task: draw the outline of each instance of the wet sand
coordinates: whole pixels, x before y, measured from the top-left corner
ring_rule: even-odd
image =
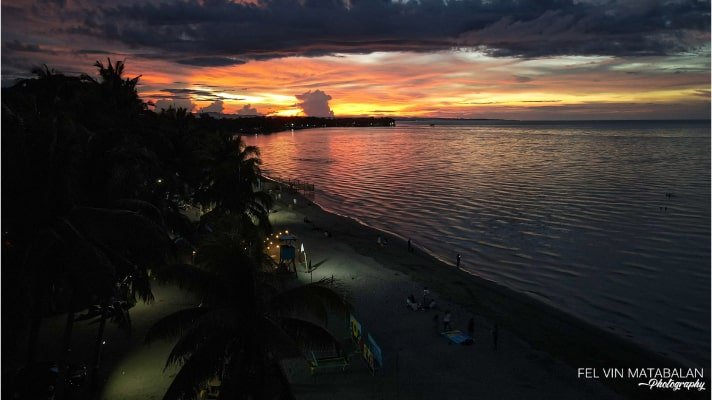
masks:
[[[617,398],[707,398],[709,392],[675,392],[637,387],[641,379],[603,379],[602,368],[669,367],[686,367],[523,294],[464,272],[421,251],[408,252],[406,241],[363,225],[349,218],[326,212],[301,195],[284,191],[271,217],[275,230],[290,229],[304,244],[313,264],[318,266],[311,279],[333,276],[345,285],[365,330],[371,332],[384,353],[384,368],[372,377],[361,358],[352,357],[353,372],[310,377],[296,361],[288,365],[299,399],[342,398],[402,398],[406,399],[463,398]],[[475,344],[471,346],[450,345],[433,328],[433,311],[413,312],[406,308],[405,299],[411,293],[419,300],[426,285],[439,304],[441,322],[444,309],[452,310],[454,328],[465,331],[470,317],[475,317]],[[577,367],[596,367],[600,379],[577,378]],[[491,327],[496,323],[499,327],[499,349],[492,351]],[[388,245],[383,247],[377,244],[378,235],[388,239]],[[308,282],[309,274],[301,272],[299,278]],[[291,201],[297,197],[296,207]]]

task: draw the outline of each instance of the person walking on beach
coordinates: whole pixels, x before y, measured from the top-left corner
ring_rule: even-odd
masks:
[[[423,292],[423,301],[422,303],[424,306],[429,304],[427,300],[428,300],[429,294],[430,293],[428,287],[424,287]]]
[[[495,351],[497,350],[498,334],[498,325],[495,323],[492,330],[493,350]]]
[[[377,239],[377,243],[380,247],[381,246],[383,245],[383,241],[381,235],[378,235]]]
[[[443,320],[443,331],[450,331],[451,329],[451,314],[449,310],[447,310],[444,315]]]
[[[409,238],[407,242],[408,250],[408,252],[412,252],[412,250],[411,239]]]
[[[458,253],[457,252],[456,261],[456,267],[459,268],[460,268],[461,259],[461,255]]]
[[[469,336],[474,338],[474,317],[471,317],[468,322],[467,330],[469,335]]]

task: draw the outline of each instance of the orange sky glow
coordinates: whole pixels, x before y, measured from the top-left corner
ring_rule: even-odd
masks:
[[[125,60],[127,77],[141,75],[139,94],[162,109],[170,105],[211,112],[269,115],[305,115],[305,94],[316,93],[325,115],[357,116],[544,119],[697,119],[710,117],[710,56],[709,5],[704,1],[635,2],[620,0],[605,2],[595,0],[523,2],[464,0],[420,2],[413,1],[229,0],[131,0],[111,4],[92,0],[47,2],[38,8],[32,0],[14,0],[3,3],[3,87],[30,76],[32,68],[44,64],[66,74],[95,73],[94,61]]]
[[[703,96],[710,87],[709,65],[694,65],[696,60],[666,59],[661,57],[639,58],[632,62],[612,57],[580,56],[525,60],[512,58],[495,58],[468,51],[446,51],[433,53],[374,53],[367,55],[341,55],[312,58],[296,57],[257,61],[226,67],[186,68],[128,61],[129,73],[142,71],[140,94],[147,100],[154,101],[165,95],[163,88],[176,82],[182,87],[212,94],[208,97],[194,94],[188,96],[196,111],[211,104],[216,96],[223,100],[224,113],[232,113],[248,104],[264,115],[303,115],[296,105],[295,94],[320,89],[332,96],[330,106],[336,116],[378,116],[488,118],[536,118],[536,112],[543,110],[553,112],[579,106],[584,110],[595,108],[602,114],[615,118],[617,114],[633,111],[643,114],[657,112],[660,108],[695,107],[708,107],[708,99]],[[686,73],[680,75],[679,68],[686,68]]]

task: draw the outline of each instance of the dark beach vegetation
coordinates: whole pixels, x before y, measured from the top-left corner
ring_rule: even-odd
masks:
[[[208,114],[199,114],[196,124],[209,129],[216,129],[233,132],[251,134],[264,134],[293,129],[293,130],[326,127],[356,127],[395,126],[395,120],[391,118],[360,117],[346,118],[295,117],[267,117],[261,116],[237,118],[214,118]]]
[[[258,148],[246,146],[237,133],[270,132],[293,127],[332,126],[337,123],[357,125],[364,121],[259,117],[231,120],[195,117],[181,108],[155,113],[137,95],[138,78],[125,78],[123,62],[109,63],[96,62],[99,78],[66,76],[45,67],[35,71],[36,78],[24,80],[2,92],[2,182],[3,398],[60,398],[99,398],[103,330],[109,322],[131,330],[131,308],[139,301],[152,302],[151,284],[156,280],[174,282],[198,294],[203,304],[163,318],[150,331],[146,341],[167,337],[178,338],[167,363],[183,366],[164,398],[193,398],[207,380],[221,380],[221,398],[290,398],[289,387],[276,364],[280,357],[300,354],[308,343],[336,343],[322,323],[330,310],[345,311],[348,306],[332,281],[299,286],[294,280],[275,276],[271,259],[264,254],[263,238],[272,231],[268,219],[271,198],[259,188],[260,164]],[[87,382],[78,389],[70,385],[68,357],[74,323],[83,320],[96,321],[96,339],[93,354],[76,355],[88,366]],[[60,359],[46,360],[37,340],[44,319],[66,314],[64,331],[55,333],[64,350]],[[199,221],[187,218],[186,209],[201,209]],[[56,376],[45,378],[48,363],[56,363]]]

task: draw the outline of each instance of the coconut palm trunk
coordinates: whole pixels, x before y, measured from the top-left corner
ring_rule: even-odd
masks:
[[[69,306],[69,310],[67,314],[63,339],[62,356],[59,363],[60,373],[57,390],[56,392],[62,399],[69,399],[69,391],[67,387],[67,379],[69,375],[69,355],[71,351],[71,340],[75,317],[75,307],[77,300],[77,291],[76,288],[72,290]]]
[[[90,388],[92,395],[97,393],[99,385],[99,377],[101,354],[102,352],[107,315],[108,302],[105,300],[101,305],[101,315],[95,345],[94,356],[92,364],[92,370]]]

